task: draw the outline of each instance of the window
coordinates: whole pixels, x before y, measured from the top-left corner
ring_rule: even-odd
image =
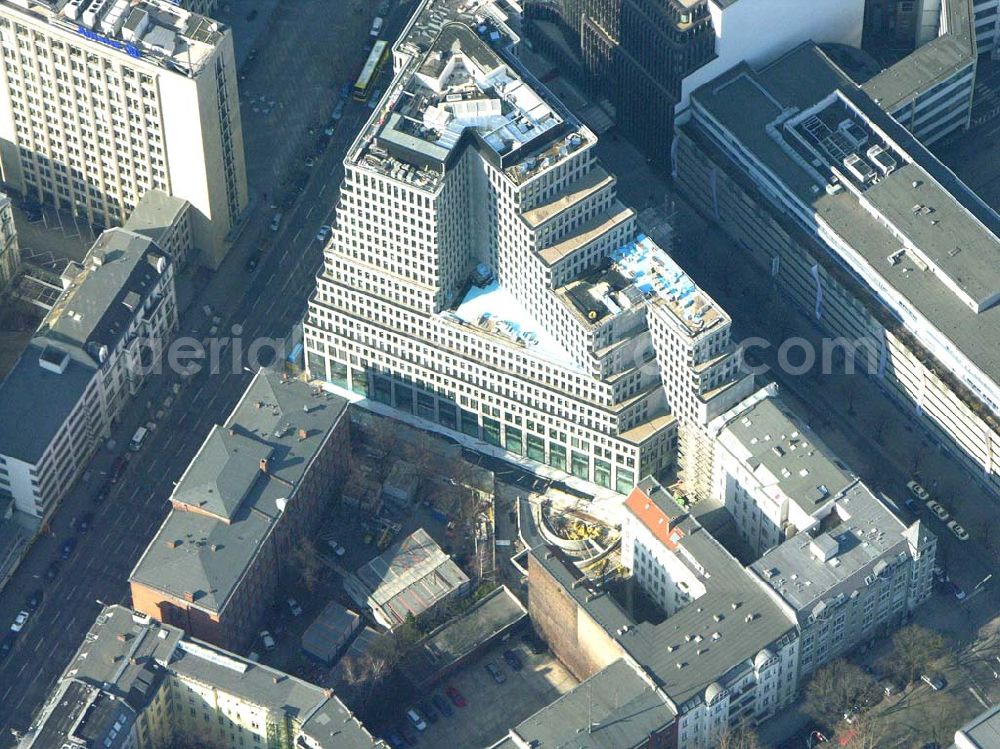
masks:
[[[577,477],[588,480],[590,480],[589,457],[585,454],[573,450],[572,455],[571,474]]]
[[[510,426],[506,426],[505,431],[506,450],[522,456],[523,452],[522,433],[520,429]]]

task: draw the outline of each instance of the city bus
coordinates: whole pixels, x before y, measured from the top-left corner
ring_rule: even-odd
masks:
[[[377,78],[389,50],[388,42],[381,40],[375,42],[367,60],[353,88],[353,98],[358,101],[367,101],[371,94],[374,82]]]

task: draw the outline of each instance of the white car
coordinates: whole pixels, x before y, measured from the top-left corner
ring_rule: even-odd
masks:
[[[925,502],[930,499],[930,495],[924,487],[914,480],[910,480],[907,484],[907,487],[914,496],[918,499]]]
[[[260,634],[261,641],[266,651],[270,652],[274,650],[276,646],[274,638],[267,630],[263,630]]]
[[[14,633],[18,633],[22,630],[30,615],[28,611],[20,611],[17,615],[9,630]]]
[[[969,534],[956,520],[952,520],[947,523],[947,527],[951,530],[955,537],[962,541],[965,541],[969,540]]]
[[[331,226],[327,225],[324,225],[319,228],[315,237],[317,241],[322,243],[326,241],[330,234],[332,230]]]
[[[327,543],[331,550],[339,557],[344,556],[346,549],[333,540],[327,540]]]
[[[944,522],[948,520],[950,516],[948,510],[939,503],[933,500],[927,500],[926,506],[940,521]]]
[[[301,615],[303,611],[297,601],[293,598],[287,599],[287,604],[293,616],[297,617]]]

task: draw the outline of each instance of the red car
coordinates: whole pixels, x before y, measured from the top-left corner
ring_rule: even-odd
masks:
[[[112,484],[116,484],[120,480],[127,466],[127,459],[125,455],[120,455],[113,464],[110,473],[110,480]]]
[[[456,707],[463,708],[467,706],[467,702],[463,695],[453,686],[449,686],[446,690],[446,695]]]

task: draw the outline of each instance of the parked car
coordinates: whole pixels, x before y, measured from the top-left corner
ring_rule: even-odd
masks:
[[[92,500],[94,504],[100,504],[104,502],[108,495],[110,490],[110,483],[106,483],[102,485],[98,491],[93,495]]]
[[[522,664],[520,659],[516,653],[512,649],[508,649],[503,652],[503,657],[505,661],[514,672],[522,670]]]
[[[454,715],[454,709],[447,699],[445,699],[442,695],[435,693],[431,698],[434,705],[441,714],[445,717],[450,717]]]
[[[543,654],[547,648],[546,643],[532,630],[523,636],[522,638],[529,648],[532,653],[538,655]]]
[[[80,533],[83,534],[87,533],[91,527],[93,522],[93,513],[86,512],[77,519],[75,523],[75,530]]]
[[[14,633],[19,633],[23,628],[30,616],[30,612],[21,610],[18,614],[10,627],[10,631]]]
[[[947,523],[947,526],[952,532],[955,537],[962,541],[967,541],[970,537],[968,532],[956,520],[952,520]]]
[[[448,686],[445,691],[445,694],[454,705],[459,708],[463,708],[467,706],[467,701],[458,689],[453,686]]]
[[[295,617],[300,616],[303,612],[301,607],[298,603],[295,598],[287,598],[287,604],[291,613]]]
[[[404,740],[404,746],[416,746],[419,742],[417,735],[409,723],[403,722],[398,729]]]
[[[255,271],[259,263],[259,253],[255,251],[250,254],[246,262],[245,267],[248,272],[252,272]]]
[[[52,582],[57,576],[59,572],[60,568],[60,564],[57,560],[53,560],[50,564],[46,570],[45,577],[46,581]]]
[[[930,675],[924,674],[919,678],[935,691],[939,691],[945,688],[947,682],[940,675],[934,674]]]
[[[40,606],[44,596],[44,591],[41,589],[37,589],[26,598],[25,605],[25,609],[33,614]]]
[[[344,556],[346,549],[333,540],[327,540],[327,543],[331,550],[339,557]]]
[[[950,516],[948,510],[939,503],[933,500],[927,500],[926,506],[940,521],[944,522],[948,520]]]
[[[111,484],[117,484],[121,478],[127,466],[128,458],[123,454],[118,456],[111,467],[110,476]]]
[[[385,735],[384,739],[392,749],[404,749],[407,745],[404,739],[399,734],[394,731],[390,731]]]
[[[322,225],[318,230],[315,238],[318,242],[325,243],[330,234],[332,229],[329,225]]]
[[[419,708],[422,715],[426,720],[430,724],[436,723],[439,717],[437,711],[433,706],[430,700],[424,700],[419,703]]]
[[[506,681],[506,677],[500,668],[493,662],[490,662],[485,665],[485,668],[493,679],[498,685],[502,684]]]
[[[965,591],[959,586],[955,582],[950,582],[949,585],[952,593],[958,601],[963,601],[967,597]]]
[[[422,732],[427,729],[427,724],[421,715],[419,714],[415,708],[411,708],[406,712],[406,716],[412,726],[417,730]]]
[[[71,537],[65,540],[60,549],[60,558],[63,562],[69,560],[76,546],[77,542],[76,537]]]
[[[264,630],[260,632],[260,639],[266,651],[270,652],[274,650],[276,646],[275,640],[268,630]]]
[[[331,114],[331,118],[334,123],[338,121],[343,117],[344,109],[346,104],[345,100],[339,100],[332,110]]]
[[[917,502],[911,497],[904,498],[904,504],[909,511],[914,514],[918,514],[919,510],[919,506]]]
[[[282,212],[276,212],[272,217],[269,227],[272,232],[277,232],[280,227],[282,219]]]
[[[914,497],[915,497],[921,501],[926,502],[930,499],[930,493],[920,484],[916,480],[911,480],[907,483],[907,487]]]

